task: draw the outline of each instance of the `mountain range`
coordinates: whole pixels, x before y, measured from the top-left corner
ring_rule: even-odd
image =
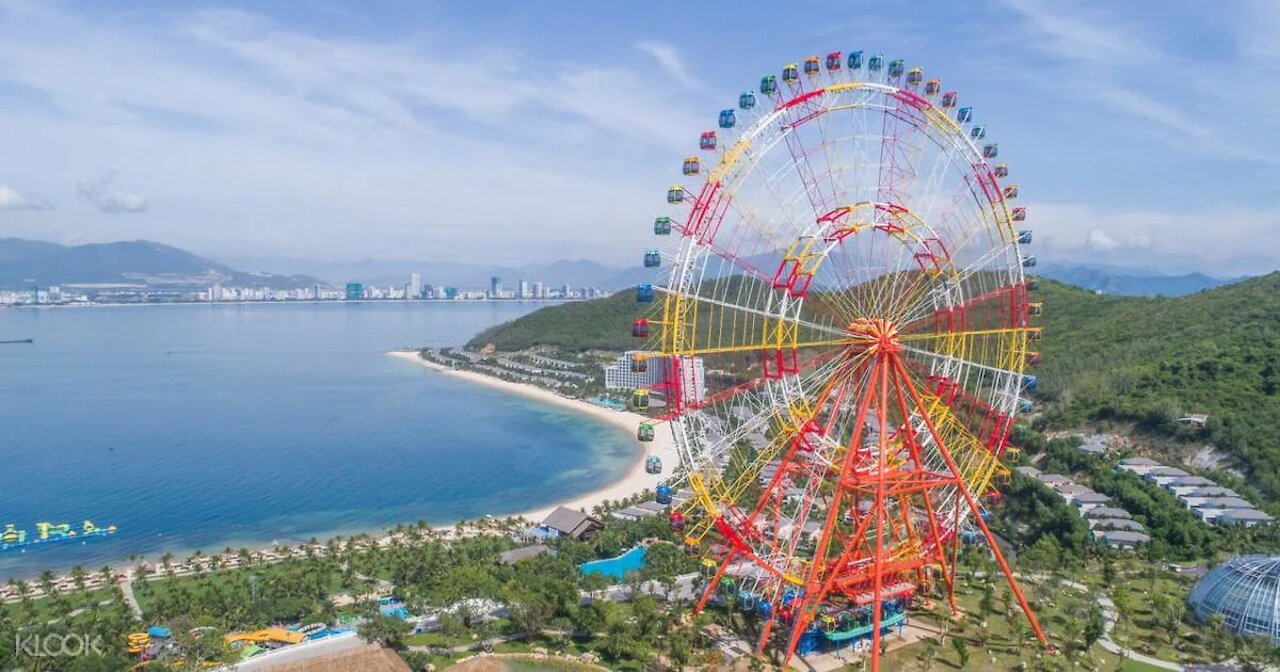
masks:
[[[310,286],[323,281],[308,276],[242,272],[224,264],[168,245],[142,240],[67,246],[55,243],[3,237],[0,241],[0,288],[15,290],[28,289],[35,286],[117,285],[154,288],[205,287],[217,283],[226,285],[290,289]]]
[[[395,259],[369,259],[347,262],[326,262],[274,257],[250,257],[217,261],[168,245],[144,240],[67,246],[49,242],[4,237],[0,241],[0,289],[24,289],[35,285],[118,284],[150,286],[205,286],[215,283],[288,289],[319,284],[338,287],[347,282],[399,286],[407,282],[411,273],[418,273],[424,283],[469,288],[488,288],[491,277],[500,277],[505,287],[514,288],[520,280],[539,281],[551,286],[594,287],[610,292],[653,280],[654,271],[639,266],[619,268],[584,259],[518,266],[446,261]],[[1233,282],[1240,278],[1216,278],[1197,273],[1166,275],[1147,270],[1040,262],[1036,274],[1102,294],[1136,296],[1182,296]],[[236,268],[273,269],[269,271],[245,272]]]

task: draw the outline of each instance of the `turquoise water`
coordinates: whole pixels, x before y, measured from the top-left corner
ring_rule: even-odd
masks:
[[[585,563],[580,566],[580,571],[585,574],[592,573],[602,574],[616,580],[622,580],[626,573],[643,569],[645,565],[647,549],[643,546],[636,546],[619,556],[612,558]]]
[[[623,474],[633,456],[633,442],[620,431],[572,412],[443,375],[382,353],[395,347],[460,344],[485,327],[536,309],[540,305],[509,302],[388,303],[114,307],[0,310],[0,339],[34,337],[33,345],[0,345],[0,520],[32,530],[36,521],[114,523],[121,527],[116,537],[0,554],[0,577],[116,562],[129,555],[209,550],[364,531],[425,519],[437,523],[530,509],[594,489]]]

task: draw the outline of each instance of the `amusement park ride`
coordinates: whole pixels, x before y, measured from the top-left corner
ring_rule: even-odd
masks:
[[[1028,321],[1041,307],[1027,298],[1036,283],[1023,275],[1036,259],[1023,253],[1033,234],[1016,228],[1027,216],[989,132],[940,80],[881,55],[834,52],[783,67],[718,115],[718,129],[701,132],[697,153],[682,160],[683,181],[666,190],[673,212],[655,219],[653,232],[669,245],[643,253],[645,267],[664,270],[665,281],[639,286],[636,297],[648,310],[632,324],[632,334],[646,346],[631,364],[655,382],[633,394],[638,407],[658,398],[681,459],[674,476],[658,489],[659,502],[671,504],[674,487],[693,492],[669,514],[691,551],[703,554],[708,580],[697,609],[717,605],[749,612],[759,632],[757,650],[778,650],[785,662],[796,654],[860,641],[878,670],[882,633],[905,622],[908,607],[944,595],[954,614],[957,548],[963,531],[980,530],[1040,642],[1048,642],[984,521],[984,502],[1006,475],[1014,415],[1028,407],[1037,379],[1023,372],[1040,358],[1031,348],[1041,332]],[[651,441],[655,428],[646,422],[637,435]],[[700,381],[703,362],[718,384]]]

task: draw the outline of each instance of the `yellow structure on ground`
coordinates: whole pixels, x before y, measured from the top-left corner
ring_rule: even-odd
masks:
[[[261,643],[270,641],[288,644],[296,644],[302,642],[305,638],[304,634],[276,627],[278,628],[268,628],[258,631],[243,633],[231,633],[225,636],[225,641],[228,645],[239,642]]]

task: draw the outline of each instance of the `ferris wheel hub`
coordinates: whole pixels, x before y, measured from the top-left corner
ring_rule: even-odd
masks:
[[[887,353],[900,351],[901,347],[897,325],[892,320],[867,318],[860,317],[852,321],[845,329],[851,338],[851,347],[858,352],[870,352]]]

